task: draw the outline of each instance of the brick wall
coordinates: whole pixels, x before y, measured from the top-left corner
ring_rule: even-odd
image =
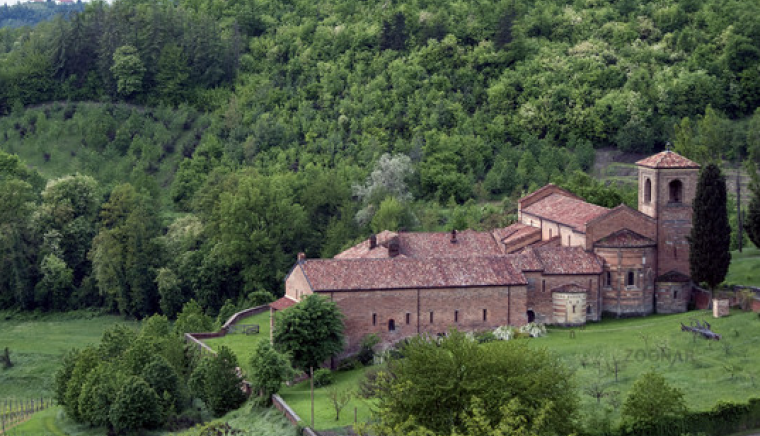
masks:
[[[647,315],[654,312],[654,281],[656,277],[654,268],[656,256],[656,247],[643,247],[641,248],[595,248],[594,252],[605,260],[605,271],[602,275],[603,312],[619,316]],[[633,285],[629,284],[629,273],[633,273]],[[607,272],[609,272],[609,284],[607,280]]]
[[[587,225],[586,232],[586,247],[593,247],[593,243],[619,230],[627,228],[656,242],[657,238],[657,222],[649,217],[635,210],[628,207],[619,207]]]
[[[302,268],[298,265],[296,265],[286,279],[285,283],[286,295],[298,301],[304,296],[313,293]]]
[[[553,324],[557,323],[564,324],[564,320],[555,320],[553,316],[554,304],[551,290],[567,284],[574,284],[590,290],[587,294],[586,299],[586,307],[582,310],[585,314],[588,306],[591,308],[586,317],[588,321],[598,321],[600,318],[600,307],[598,303],[600,277],[596,275],[545,275],[539,272],[524,273],[529,282],[528,291],[528,300],[527,309],[533,311],[536,317],[535,321],[546,324]]]
[[[681,313],[686,311],[691,297],[691,283],[687,282],[658,282],[656,285],[656,312],[663,314]]]
[[[363,337],[368,334],[377,334],[384,343],[392,343],[418,333],[428,333],[433,334],[444,333],[451,327],[469,331],[492,329],[502,325],[524,325],[527,321],[527,294],[525,286],[502,287],[415,289],[335,292],[321,293],[336,302],[345,316],[345,332],[347,341],[345,350],[347,354],[357,351]],[[389,330],[391,319],[394,330]]]

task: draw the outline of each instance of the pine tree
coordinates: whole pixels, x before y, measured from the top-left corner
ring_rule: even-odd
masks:
[[[730,229],[726,204],[727,196],[725,179],[717,165],[710,164],[701,172],[693,205],[693,225],[689,239],[691,247],[690,252],[690,269],[693,280],[698,283],[706,283],[712,290],[725,279],[731,260],[729,249],[730,245]]]

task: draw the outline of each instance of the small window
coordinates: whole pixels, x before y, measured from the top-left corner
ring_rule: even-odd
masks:
[[[542,292],[545,292],[546,284],[545,280],[542,280]]]
[[[567,245],[570,246],[571,246],[571,235],[568,235],[567,240]]]
[[[611,285],[612,280],[611,279],[611,273],[610,271],[606,271],[605,274],[605,286],[610,287]]]
[[[648,177],[645,182],[644,189],[644,202],[647,203],[651,203],[652,197],[652,186],[651,181]]]
[[[634,286],[635,284],[635,274],[633,271],[629,271],[627,275],[627,286]]]
[[[574,304],[572,307],[572,313],[576,313],[576,307]]]
[[[683,183],[679,180],[674,180],[669,183],[669,203],[682,203],[683,188]]]
[[[434,321],[434,312],[430,311],[432,312],[429,312],[429,321],[431,325]]]
[[[406,313],[405,320],[407,325],[411,324],[410,323],[411,318],[411,314],[410,313]]]
[[[395,331],[395,321],[392,319],[391,318],[388,322],[388,331]]]
[[[372,316],[372,324],[374,327],[377,323],[377,314],[373,313]]]
[[[678,291],[674,291],[673,295],[673,299],[677,299],[678,297]]]
[[[487,309],[483,309],[483,321],[486,322],[487,320]]]
[[[586,310],[586,314],[590,315],[592,314],[592,310],[591,305],[588,305]]]
[[[454,312],[454,321],[456,324],[459,320],[459,312],[460,311],[456,310]]]

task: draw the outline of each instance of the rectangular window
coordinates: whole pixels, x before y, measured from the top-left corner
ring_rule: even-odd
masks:
[[[545,292],[546,287],[546,283],[545,280],[542,280],[542,292]]]
[[[406,313],[406,324],[409,325],[410,323],[411,318],[411,314],[410,313]]]
[[[610,271],[606,271],[605,274],[605,283],[604,283],[607,287],[611,286],[611,273]]]
[[[487,320],[487,309],[483,309],[483,321],[486,322]]]
[[[429,312],[429,321],[431,325],[434,321],[434,312],[430,311],[432,312]]]
[[[457,323],[459,319],[459,312],[460,311],[456,310],[454,312],[454,322]]]
[[[374,327],[377,323],[377,316],[374,312],[372,315],[372,324]]]
[[[627,286],[635,286],[635,272],[633,271],[629,271],[627,275],[627,283],[626,281]]]

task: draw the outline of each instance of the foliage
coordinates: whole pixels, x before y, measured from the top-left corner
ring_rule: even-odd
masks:
[[[132,430],[142,428],[156,428],[161,422],[161,414],[160,399],[154,390],[144,381],[137,377],[132,377],[127,379],[117,394],[115,401],[110,410],[110,420],[115,430],[119,431]]]
[[[569,371],[545,350],[532,349],[529,353],[524,343],[512,342],[500,342],[498,347],[486,348],[469,339],[462,333],[451,331],[448,336],[437,341],[422,337],[413,338],[404,350],[405,358],[390,362],[388,370],[380,379],[380,387],[377,391],[379,430],[387,432],[411,420],[415,421],[413,428],[425,428],[437,434],[448,434],[454,431],[467,432],[466,411],[474,408],[491,422],[499,422],[503,417],[501,406],[514,400],[512,411],[519,422],[534,422],[544,430],[569,435],[573,430],[577,403]],[[476,402],[473,398],[481,399],[482,403]]]
[[[334,380],[334,376],[331,370],[327,368],[321,368],[314,371],[313,381],[315,387],[324,387],[333,384]]]
[[[230,349],[224,346],[220,346],[216,356],[202,358],[192,374],[189,382],[191,393],[196,397],[201,399],[215,416],[220,416],[229,411],[237,408],[245,402],[245,395],[242,390],[242,380],[237,372],[237,359]]]
[[[754,165],[749,164],[747,168],[752,176],[751,192],[751,196],[744,224],[744,228],[749,238],[756,247],[760,247],[760,175]]]
[[[717,166],[710,164],[703,169],[700,175],[693,204],[693,226],[689,237],[690,247],[689,259],[691,275],[694,280],[699,283],[705,282],[712,290],[725,279],[731,261],[730,246],[730,230],[726,207],[726,190],[725,179]]]
[[[205,314],[201,306],[194,300],[191,300],[183,306],[182,311],[178,314],[177,319],[174,324],[174,331],[176,335],[182,335],[186,333],[191,333],[210,332],[213,328],[213,322],[212,318]]]
[[[649,372],[642,375],[634,384],[623,405],[622,416],[631,422],[657,423],[668,418],[681,416],[686,410],[683,394],[678,388],[670,386],[662,375],[656,372]]]
[[[356,356],[357,361],[364,365],[371,365],[373,362],[375,354],[374,347],[379,344],[381,340],[377,334],[368,334],[363,337],[360,345],[360,349]]]
[[[294,367],[306,372],[309,368],[317,367],[326,360],[342,351],[344,344],[343,329],[344,331],[343,316],[335,303],[319,295],[311,294],[294,306],[278,313],[275,321],[274,344],[277,349],[290,355]]]
[[[255,350],[250,362],[251,371],[248,375],[253,391],[258,393],[264,404],[269,404],[272,395],[278,392],[283,382],[292,378],[295,374],[286,355],[281,354],[274,349],[267,340],[259,342],[256,346]]]
[[[337,387],[333,385],[327,389],[328,395],[336,415],[335,421],[340,421],[340,413],[343,408],[347,405],[354,396],[353,392],[346,390],[342,390]]]

